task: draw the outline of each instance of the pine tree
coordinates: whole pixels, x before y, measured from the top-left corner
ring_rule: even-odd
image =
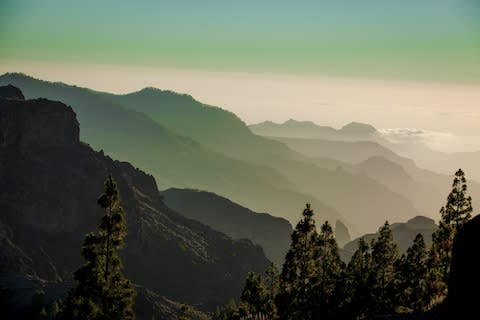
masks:
[[[450,271],[450,267],[452,256],[453,243],[455,234],[455,230],[451,225],[444,222],[445,221],[440,221],[439,227],[437,229],[432,235],[432,244],[428,253],[427,270],[428,268],[427,281],[427,289],[430,294],[432,303],[439,302],[445,298],[447,294],[447,287]]]
[[[260,314],[267,314],[269,310],[268,309],[269,296],[268,291],[263,282],[261,275],[257,274],[253,272],[249,272],[247,275],[246,282],[240,298],[239,312],[240,316],[250,316]]]
[[[315,298],[313,290],[315,286],[316,275],[316,261],[315,256],[317,251],[318,237],[313,216],[314,212],[308,203],[302,214],[302,218],[296,226],[291,237],[292,240],[290,248],[286,256],[280,277],[280,287],[276,302],[280,319],[301,319],[308,320],[313,319],[313,314]]]
[[[440,209],[441,219],[439,226],[432,236],[432,245],[429,253],[427,286],[433,301],[441,301],[447,294],[447,288],[450,272],[450,267],[452,256],[453,242],[456,235],[462,227],[471,217],[472,210],[471,197],[466,195],[467,189],[465,174],[460,168],[456,173],[452,185],[452,189],[448,196],[446,205]]]
[[[472,201],[471,197],[466,195],[467,187],[465,175],[463,171],[460,168],[455,174],[455,178],[454,178],[451,191],[447,198],[447,204],[440,210],[443,222],[454,227],[456,233],[461,227],[471,218],[472,208]]]
[[[370,275],[372,283],[372,289],[374,305],[375,306],[374,311],[377,314],[389,314],[395,312],[397,293],[395,289],[396,268],[395,267],[399,254],[398,247],[394,241],[388,221],[379,230],[380,235],[377,239],[372,241],[372,271]]]
[[[86,262],[79,270],[75,272],[74,277],[78,284],[68,295],[63,315],[65,319],[126,320],[134,319],[133,306],[135,295],[135,291],[132,284],[123,274],[121,262],[116,251],[123,246],[126,229],[125,212],[120,205],[119,192],[115,180],[110,176],[105,182],[105,191],[99,198],[97,202],[104,212],[98,232],[91,232],[86,235],[83,243],[82,254]]]
[[[353,255],[348,264],[346,269],[345,282],[346,294],[344,305],[345,319],[367,319],[370,315],[373,304],[371,291],[371,287],[369,282],[372,271],[372,259],[370,247],[363,237],[359,241],[358,248]]]
[[[338,309],[342,299],[340,292],[341,286],[339,285],[342,280],[342,274],[344,267],[344,265],[340,258],[338,246],[334,236],[333,231],[327,220],[322,226],[318,238],[317,250],[315,254],[317,274],[315,293],[316,297],[316,316],[319,317],[323,316],[330,318],[339,311]]]
[[[399,286],[401,291],[400,296],[402,306],[406,307],[414,312],[420,312],[427,309],[429,302],[428,292],[426,287],[427,267],[427,261],[428,255],[422,234],[418,234],[415,238],[411,247],[408,248],[406,255],[402,256],[401,262],[399,264]]]

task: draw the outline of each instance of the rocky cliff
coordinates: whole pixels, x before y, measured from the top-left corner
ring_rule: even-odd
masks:
[[[0,107],[0,147],[14,147],[20,149],[39,146],[46,147],[71,146],[79,144],[79,125],[75,114],[71,108],[66,106],[59,102],[50,101],[45,99],[38,99],[25,101],[23,100],[6,98],[2,99],[2,103]]]
[[[0,270],[1,274],[13,273],[57,282],[70,280],[72,272],[83,263],[80,254],[81,243],[86,232],[97,229],[102,213],[96,204],[97,197],[102,192],[104,179],[110,174],[117,180],[121,193],[122,203],[127,213],[128,234],[125,248],[121,253],[127,276],[136,283],[160,295],[207,310],[239,296],[247,271],[261,272],[269,265],[261,248],[246,240],[236,241],[198,222],[185,218],[165,205],[153,177],[135,168],[131,164],[114,160],[79,141],[79,125],[71,108],[61,103],[42,99],[24,101],[20,99],[0,98],[0,182]]]

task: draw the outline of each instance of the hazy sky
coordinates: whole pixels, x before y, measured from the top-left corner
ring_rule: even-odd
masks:
[[[294,118],[339,126],[353,120],[368,122],[382,128],[418,128],[458,135],[480,136],[480,0],[410,0],[260,1],[256,0],[232,1],[193,0],[151,1],[120,1],[0,0],[0,72],[20,71],[47,79],[77,84],[97,89],[122,92],[153,86],[189,93],[204,102],[232,110],[248,123],[269,119],[279,121]]]

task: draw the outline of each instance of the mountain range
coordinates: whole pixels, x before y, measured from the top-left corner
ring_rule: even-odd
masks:
[[[372,126],[354,123],[328,134],[344,137],[331,140],[315,137],[263,137],[255,134],[235,115],[220,108],[202,104],[189,96],[152,88],[125,95],[115,95],[58,83],[45,82],[20,74],[0,75],[0,85],[12,83],[22,88],[23,92],[12,86],[0,87],[0,194],[0,247],[0,292],[5,299],[25,300],[25,285],[30,295],[36,288],[48,288],[50,296],[59,296],[71,287],[71,274],[81,263],[79,252],[83,235],[97,226],[100,214],[95,202],[106,176],[112,174],[118,181],[128,217],[127,247],[122,252],[127,276],[135,282],[139,291],[140,319],[182,313],[182,303],[189,304],[192,318],[203,319],[207,312],[239,295],[247,271],[263,272],[271,260],[280,266],[290,241],[289,236],[305,202],[312,203],[319,224],[326,220],[336,224],[344,244],[352,234],[357,238],[346,244],[341,253],[346,260],[356,248],[359,234],[366,234],[367,241],[376,236],[371,230],[385,221],[409,221],[391,225],[395,240],[404,252],[418,232],[423,234],[428,244],[436,223],[427,217],[412,217],[421,212],[431,217],[438,217],[438,209],[445,201],[453,177],[418,167],[414,161],[399,155],[378,141],[377,131]],[[480,185],[469,180],[469,194],[479,194]],[[480,199],[473,197],[476,209]],[[308,122],[311,130],[317,125]]]
[[[470,178],[480,182],[480,170],[478,166],[480,159],[480,150],[467,152],[457,152],[449,153],[431,149],[421,140],[414,137],[404,141],[392,141],[370,124],[352,122],[337,130],[331,127],[318,125],[310,121],[298,121],[291,119],[283,123],[275,123],[268,121],[248,126],[253,132],[260,135],[269,137],[294,138],[321,140],[323,144],[329,144],[331,148],[336,145],[333,141],[349,143],[347,142],[353,142],[358,143],[371,152],[380,152],[385,153],[385,148],[393,151],[399,155],[412,159],[418,166],[444,174],[451,174],[456,168],[451,165],[463,168],[465,172],[469,173]],[[359,158],[365,160],[365,151],[360,151],[360,154],[353,156],[350,154],[347,161],[351,160],[358,161]],[[366,141],[375,142],[367,144]]]
[[[144,114],[124,107],[106,98],[104,94],[87,89],[39,80],[20,74],[6,74],[0,77],[0,85],[12,84],[20,88],[27,98],[43,97],[64,102],[71,106],[76,113],[82,128],[81,138],[97,150],[103,150],[113,157],[130,162],[154,175],[160,188],[178,187],[208,190],[222,195],[256,211],[267,212],[295,221],[299,218],[304,202],[311,202],[322,218],[332,220],[345,219],[334,209],[326,205],[311,195],[299,192],[289,180],[273,168],[236,159],[215,151],[190,138],[172,131]],[[185,117],[185,113],[178,109],[176,115],[180,118]],[[288,148],[277,142],[273,144]],[[153,91],[147,88],[147,92]]]
[[[269,125],[264,123],[250,127],[255,132],[262,132],[266,134],[280,133],[284,135],[290,134],[290,137],[269,137],[287,145],[292,149],[314,159],[319,167],[332,169],[339,168],[355,174],[364,174],[387,187],[391,190],[409,199],[419,213],[436,219],[440,208],[445,202],[454,173],[460,166],[466,172],[470,194],[480,194],[480,183],[470,177],[476,175],[479,166],[475,166],[472,175],[461,165],[467,163],[461,161],[462,157],[469,159],[469,163],[475,161],[475,156],[468,157],[474,153],[452,155],[446,160],[450,169],[449,174],[435,172],[429,167],[425,169],[409,158],[401,156],[393,151],[388,147],[395,149],[394,145],[384,140],[376,129],[369,125],[365,125],[366,132],[370,132],[370,139],[362,140],[346,138],[342,135],[336,135],[336,140],[330,140],[319,137],[324,127],[318,126],[310,122],[300,122],[291,120],[283,124],[277,124],[277,127],[281,127],[282,131],[268,131]],[[317,128],[317,134],[308,136],[298,137],[297,132],[301,132],[305,126]],[[479,197],[473,197],[473,208],[480,208],[480,201]],[[417,154],[415,159],[422,158],[422,154]],[[400,221],[405,220],[401,218],[389,221]],[[358,137],[362,136],[360,129]],[[437,158],[442,160],[442,154]],[[467,169],[472,167],[467,165]]]
[[[125,95],[114,95],[68,85],[37,80],[22,74],[6,74],[0,77],[0,85],[10,83],[19,87],[27,98],[45,97],[66,102],[75,110],[82,126],[82,139],[98,150],[103,150],[113,157],[131,162],[154,175],[160,188],[186,188],[208,190],[257,212],[264,212],[287,219],[293,224],[298,220],[304,203],[309,202],[315,210],[319,221],[328,220],[332,222],[340,220],[346,224],[353,235],[371,231],[387,219],[395,221],[416,215],[418,210],[410,199],[366,175],[342,169],[338,170],[319,166],[316,159],[291,149],[285,143],[253,134],[245,124],[233,114],[220,108],[202,104],[189,96],[151,88]],[[375,205],[369,200],[377,198]],[[356,132],[349,128],[347,132]]]

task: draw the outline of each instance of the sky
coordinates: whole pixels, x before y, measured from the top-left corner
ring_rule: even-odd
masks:
[[[480,133],[480,0],[398,0],[274,1],[267,0],[221,1],[217,0],[121,1],[0,0],[0,73],[18,71],[45,79],[70,83],[113,92],[129,92],[149,85],[191,94],[201,101],[231,110],[249,124],[265,120],[283,121],[294,118],[338,127],[352,121],[367,122],[384,129],[409,128],[426,130],[444,137],[468,136],[473,145]]]

